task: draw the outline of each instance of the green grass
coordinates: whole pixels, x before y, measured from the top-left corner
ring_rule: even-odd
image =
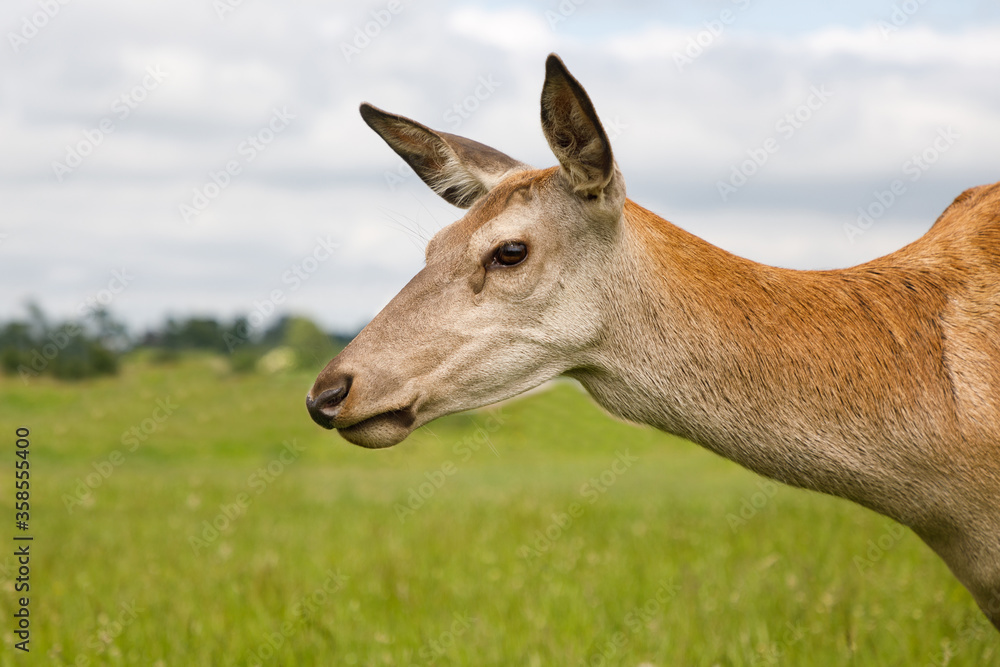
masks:
[[[407,665],[411,664],[538,665],[986,665],[1000,662],[1000,635],[986,625],[970,596],[917,538],[883,518],[841,500],[774,485],[682,440],[610,419],[571,383],[502,406],[439,420],[391,450],[364,451],[311,424],[302,401],[313,375],[233,376],[219,358],[190,357],[175,365],[155,366],[133,358],[119,377],[74,384],[0,379],[0,419],[8,444],[3,465],[3,505],[13,537],[13,433],[18,425],[32,429],[31,664],[194,665]],[[1,664],[25,664],[13,649],[13,557],[0,555]],[[145,438],[133,452],[122,440],[134,426]],[[157,400],[176,407],[158,424]]]

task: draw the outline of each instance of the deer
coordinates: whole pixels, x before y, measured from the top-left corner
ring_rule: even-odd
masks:
[[[610,415],[685,438],[765,477],[790,485],[848,499],[912,529],[947,565],[995,627],[1000,630],[1000,183],[970,188],[956,198],[922,237],[893,253],[847,269],[798,270],[768,266],[735,255],[694,236],[627,198],[624,179],[590,97],[555,53],[547,58],[541,97],[541,127],[558,165],[538,170],[477,141],[440,131],[363,103],[360,116],[439,196],[467,212],[427,242],[424,267],[318,375],[305,400],[311,419],[357,446],[380,449],[400,443],[415,429],[439,417],[509,399],[560,375],[577,380]]]

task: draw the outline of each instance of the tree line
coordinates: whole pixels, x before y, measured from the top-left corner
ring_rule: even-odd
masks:
[[[226,355],[233,372],[251,372],[262,369],[275,370],[321,367],[353,338],[353,334],[327,333],[308,318],[290,315],[278,317],[267,327],[252,327],[245,316],[227,321],[208,316],[169,317],[159,326],[134,334],[106,309],[93,310],[84,320],[51,320],[36,303],[26,306],[26,316],[0,324],[0,368],[6,376],[17,376],[26,381],[43,375],[68,380],[117,374],[122,356],[143,349],[154,363],[172,363],[188,352],[205,352]]]

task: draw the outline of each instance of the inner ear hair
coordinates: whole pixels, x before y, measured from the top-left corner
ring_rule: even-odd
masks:
[[[581,85],[568,71],[557,55],[551,53],[546,62],[546,76],[541,98],[541,120],[544,134],[564,173],[574,191],[588,197],[600,195],[614,176],[614,160],[609,140],[589,97]]]
[[[361,105],[360,112],[365,121],[417,174],[430,188],[452,204],[462,208],[468,208],[511,173],[530,167],[490,147],[460,136],[436,131],[405,117],[389,113],[366,103]]]

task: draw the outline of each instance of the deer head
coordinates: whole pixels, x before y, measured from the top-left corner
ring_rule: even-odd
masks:
[[[312,418],[324,428],[336,429],[353,444],[374,448],[396,445],[416,428],[440,416],[493,403],[525,391],[587,362],[586,352],[602,334],[605,294],[601,279],[619,251],[625,188],[606,134],[587,95],[556,55],[549,55],[541,99],[541,128],[560,166],[538,171],[492,148],[459,136],[432,130],[418,123],[363,103],[360,115],[414,170],[427,185],[452,204],[469,210],[464,217],[437,233],[426,246],[426,265],[319,375],[305,401]]]

